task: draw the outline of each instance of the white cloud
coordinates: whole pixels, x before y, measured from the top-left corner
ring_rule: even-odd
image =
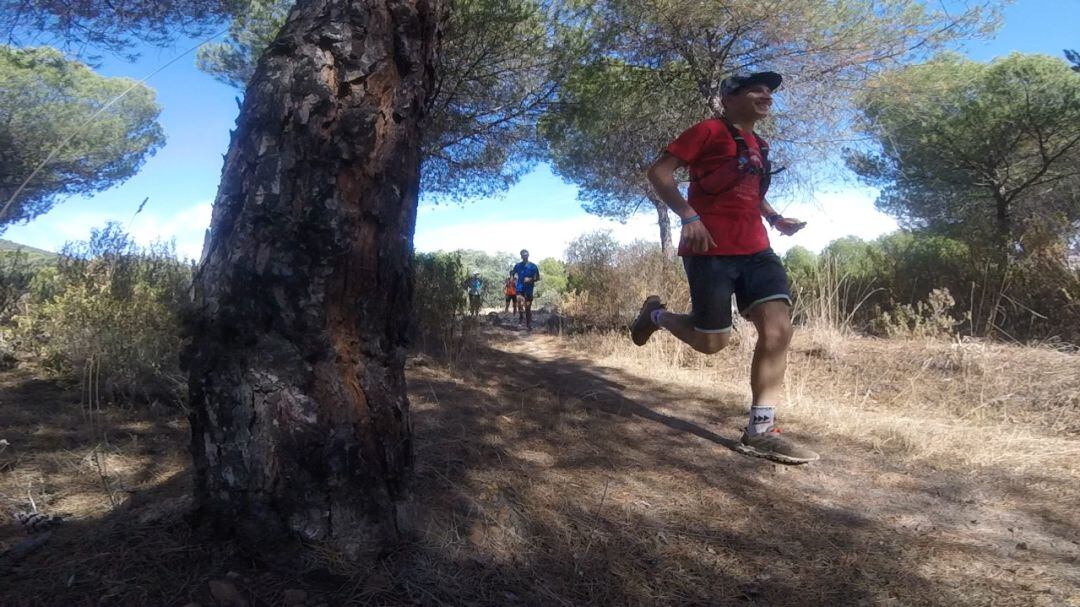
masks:
[[[127,230],[138,243],[145,245],[155,241],[164,241],[175,240],[176,250],[179,256],[196,260],[200,257],[206,229],[210,226],[212,202],[206,201],[179,210],[171,214],[155,214],[145,211],[134,218]]]
[[[67,242],[88,240],[92,229],[103,227],[109,221],[117,221],[138,244],[145,246],[155,241],[175,240],[177,255],[197,260],[200,255],[205,231],[209,224],[211,216],[211,202],[202,202],[184,207],[165,210],[155,209],[152,200],[144,210],[133,218],[129,215],[118,217],[116,213],[100,212],[69,208],[58,209],[25,225],[14,226],[3,234],[4,238],[46,250],[59,251]]]
[[[567,244],[581,234],[601,229],[610,229],[619,241],[645,240],[658,243],[658,230],[652,213],[636,216],[624,224],[596,217],[579,210],[573,216],[556,219],[477,220],[468,208],[459,209],[460,218],[452,217],[454,208],[441,212],[436,227],[424,227],[429,216],[422,208],[416,231],[415,244],[417,251],[475,249],[491,252],[515,252],[522,248],[529,249],[534,259],[549,257],[563,257]],[[793,237],[782,236],[770,230],[770,239],[774,249],[782,254],[797,244],[818,252],[834,240],[851,235],[871,239],[898,228],[894,219],[877,211],[872,204],[877,192],[865,189],[844,189],[820,193],[808,201],[796,203],[773,203],[784,215],[807,221],[807,227]],[[673,237],[678,239],[678,223],[673,215]]]
[[[778,211],[788,217],[798,218],[807,222],[807,226],[792,238],[769,233],[775,250],[782,252],[799,245],[818,252],[834,240],[848,236],[854,236],[868,240],[896,230],[898,226],[895,220],[877,210],[873,204],[877,194],[875,190],[859,188],[821,192],[808,201],[792,203],[786,206],[782,203],[774,203]]]
[[[635,216],[624,224],[590,215],[578,208],[551,219],[551,210],[522,204],[520,213],[535,212],[539,217],[489,218],[484,216],[506,217],[504,200],[485,207],[476,205],[421,207],[415,238],[415,248],[420,251],[467,249],[514,253],[522,248],[529,248],[534,259],[564,256],[568,242],[584,233],[608,228],[621,243],[639,240],[658,242],[658,230],[652,213]],[[68,240],[87,240],[91,228],[103,226],[109,219],[120,221],[139,244],[145,245],[154,241],[175,239],[177,254],[195,260],[200,257],[205,231],[210,223],[212,204],[205,201],[182,207],[155,208],[152,199],[145,210],[134,218],[70,208],[56,211],[25,226],[14,226],[2,237],[33,246],[56,251]],[[876,192],[866,189],[843,189],[821,193],[804,203],[773,202],[784,215],[808,221],[807,227],[794,237],[784,237],[770,231],[773,248],[782,253],[796,244],[818,251],[835,239],[850,235],[870,239],[896,229],[896,221],[874,209],[873,202]],[[678,236],[677,221],[673,221],[674,237]]]

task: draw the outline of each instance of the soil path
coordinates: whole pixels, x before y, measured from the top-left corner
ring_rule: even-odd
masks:
[[[529,602],[575,604],[930,605],[1080,605],[1080,536],[1073,479],[1013,472],[991,466],[971,470],[890,456],[873,440],[840,432],[819,438],[800,431],[799,420],[788,420],[786,430],[823,454],[821,462],[799,467],[782,466],[731,452],[746,413],[745,397],[702,375],[699,382],[673,382],[630,368],[601,365],[554,336],[498,328],[486,331],[485,343],[466,354],[452,376],[417,368],[412,375],[421,479],[427,479],[429,495],[459,500],[456,528],[461,541],[455,555],[500,568],[499,585],[513,578],[516,597],[529,588]]]
[[[824,455],[820,462],[798,467],[781,466],[731,451],[747,412],[744,392],[720,376],[726,368],[673,372],[666,361],[654,367],[601,361],[557,336],[483,324],[475,341],[449,366],[422,358],[410,360],[408,372],[416,451],[413,505],[402,512],[411,541],[375,566],[356,567],[317,551],[306,562],[281,569],[228,543],[195,535],[185,521],[191,491],[186,422],[174,411],[108,408],[94,418],[84,411],[77,392],[22,371],[0,373],[0,436],[12,443],[0,456],[0,552],[23,536],[9,512],[23,508],[28,489],[43,511],[73,514],[44,545],[26,558],[0,560],[0,605],[220,605],[211,588],[234,587],[243,605],[506,605],[1001,606],[1080,607],[1080,493],[1076,479],[1056,470],[1019,472],[997,464],[970,467],[906,456],[848,426],[832,428],[793,416],[784,429]],[[902,417],[897,423],[922,425],[930,420]]]

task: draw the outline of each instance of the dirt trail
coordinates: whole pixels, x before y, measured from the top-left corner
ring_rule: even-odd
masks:
[[[821,462],[799,467],[780,466],[730,451],[746,415],[745,395],[724,390],[704,375],[695,386],[658,380],[623,367],[599,365],[554,336],[493,332],[452,382],[438,373],[414,374],[420,446],[440,428],[456,427],[460,443],[452,443],[460,469],[440,475],[451,487],[474,489],[463,556],[520,564],[520,583],[554,592],[546,598],[570,604],[655,604],[879,605],[1080,605],[1080,543],[1075,484],[1067,479],[1013,474],[1005,469],[960,470],[890,457],[859,436],[814,437],[800,431],[800,419],[786,419],[785,430],[823,454]],[[447,451],[421,448],[422,477],[432,474]]]
[[[190,489],[184,420],[174,412],[106,411],[94,429],[84,427],[77,395],[19,372],[0,376],[0,438],[17,439],[17,456],[0,462],[0,494],[11,509],[31,479],[40,490],[39,507],[79,511],[37,553],[0,572],[0,605],[217,605],[207,586],[212,579],[234,585],[248,605],[279,605],[302,589],[307,598],[295,605],[627,605],[1080,606],[1080,492],[1074,479],[1055,471],[1019,473],[997,464],[971,468],[898,456],[870,438],[837,427],[809,432],[810,420],[783,417],[785,431],[824,454],[821,462],[799,467],[781,466],[730,451],[746,415],[745,394],[722,377],[723,367],[667,376],[574,350],[564,337],[483,326],[480,338],[449,367],[425,358],[411,360],[408,371],[416,444],[414,503],[402,518],[413,539],[376,566],[353,567],[317,550],[305,563],[282,570],[224,543],[197,538],[183,518]],[[114,508],[103,494],[101,473],[86,456],[95,448],[108,454],[109,485],[125,503]],[[6,512],[0,514],[0,542],[18,532]]]

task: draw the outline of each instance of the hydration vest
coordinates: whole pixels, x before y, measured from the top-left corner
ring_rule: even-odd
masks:
[[[759,186],[760,197],[763,201],[771,184],[772,175],[782,172],[786,168],[772,169],[772,164],[769,158],[769,146],[767,141],[755,133],[751,133],[757,142],[763,166],[760,170],[752,165],[751,160],[750,149],[741,132],[726,117],[720,117],[721,122],[725,125],[736,146],[736,153],[733,161],[737,163],[737,176],[723,187],[712,191],[704,185],[707,175],[695,180],[706,194],[713,196],[723,193],[735,187],[745,176],[760,173]]]

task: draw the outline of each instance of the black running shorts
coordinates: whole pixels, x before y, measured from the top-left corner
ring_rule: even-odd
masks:
[[[691,316],[696,330],[707,333],[721,333],[730,331],[732,326],[732,314],[731,297],[735,296],[740,315],[746,316],[755,306],[768,301],[781,300],[791,305],[791,299],[786,272],[779,257],[770,248],[752,255],[708,256],[685,256],[683,261],[688,279],[692,304]]]

